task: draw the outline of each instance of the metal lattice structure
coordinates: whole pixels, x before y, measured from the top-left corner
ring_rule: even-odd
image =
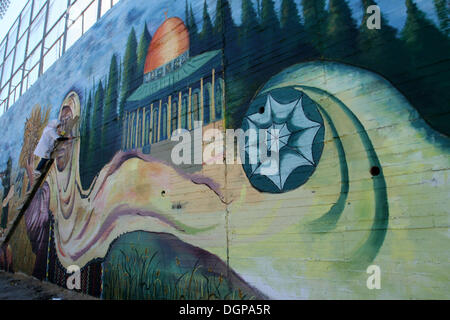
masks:
[[[112,7],[120,0],[29,0],[0,44],[0,116],[16,102],[18,98],[26,92],[47,69],[56,61],[93,25]],[[6,12],[11,0],[0,0],[0,19]]]

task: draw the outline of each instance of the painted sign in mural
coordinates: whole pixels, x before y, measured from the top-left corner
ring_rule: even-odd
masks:
[[[4,269],[21,271],[65,287],[71,265],[81,268],[81,291],[105,299],[177,299],[448,298],[448,228],[450,180],[448,172],[450,162],[448,74],[435,70],[447,70],[450,42],[445,18],[448,8],[435,1],[424,7],[411,0],[394,2],[380,0],[382,29],[367,29],[367,7],[379,4],[375,1],[216,0],[150,3],[122,0],[75,44],[0,119],[1,132],[2,228],[7,233],[36,177],[32,174],[38,159],[32,154],[45,127],[51,119],[60,119],[68,135],[79,138],[62,143],[55,152],[55,163],[8,242],[1,247],[0,264]],[[256,137],[246,136],[231,157],[219,137],[225,137],[228,129],[257,132]],[[265,160],[245,161],[262,151],[257,141],[271,142],[263,153],[278,156],[275,170],[267,172]],[[371,291],[367,286],[367,267],[377,264],[382,272],[381,289]],[[182,149],[201,161],[177,164],[171,156],[180,144],[188,146]],[[392,7],[406,13],[401,17],[392,14]],[[214,139],[205,138],[208,132],[216,132]],[[192,145],[180,138],[187,133]]]

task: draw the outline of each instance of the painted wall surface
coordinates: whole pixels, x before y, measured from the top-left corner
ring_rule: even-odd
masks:
[[[32,173],[39,159],[32,154],[49,119],[61,119],[68,133],[79,138],[65,143],[55,152],[55,163],[8,243],[0,247],[0,266],[4,269],[24,272],[65,287],[71,265],[81,267],[81,291],[105,299],[449,299],[449,295],[450,117],[448,8],[444,1],[294,0],[121,1],[71,47],[0,119],[1,227],[6,234],[35,178]],[[266,161],[236,163],[260,151],[257,142],[268,137],[245,138],[238,156],[231,155],[201,135],[215,129],[215,139],[225,135],[227,129],[279,129],[276,140],[279,160],[275,171],[266,171]],[[368,30],[365,8],[376,3],[381,7],[381,29]],[[381,272],[381,290],[367,288],[368,266],[379,265]],[[174,164],[172,150],[192,151],[193,163]],[[192,132],[192,147],[177,141],[185,132]]]

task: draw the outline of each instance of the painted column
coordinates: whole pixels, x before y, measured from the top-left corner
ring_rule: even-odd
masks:
[[[152,127],[153,129],[153,104],[151,104],[150,107],[150,126],[149,130],[151,130],[149,134],[149,142],[150,144],[153,140],[153,136],[154,132],[153,133]]]
[[[129,136],[128,149],[132,149],[132,144],[133,128],[133,124],[135,115],[133,111],[131,114],[130,112],[129,125]]]
[[[167,120],[167,136],[169,140],[171,136],[171,103],[171,96],[170,94],[168,98],[168,102],[167,115],[168,113]]]
[[[127,113],[126,126],[125,130],[126,128],[126,138],[125,149],[128,149],[129,147],[129,129],[130,115],[128,111]]]
[[[200,116],[200,120],[203,127],[204,119],[204,106],[203,89],[203,78],[201,78],[200,83],[200,111],[198,112],[201,112]]]
[[[187,115],[188,117],[188,129],[191,130],[192,130],[193,126],[191,122],[192,118],[191,101],[192,88],[191,87],[189,88],[188,103]]]
[[[128,116],[128,114],[129,113],[125,112],[124,117],[122,121],[122,127],[123,125],[122,132],[122,145],[121,149],[125,149],[126,147],[126,141],[127,137],[126,132]]]
[[[215,85],[215,69],[212,69],[212,87],[210,100],[211,109],[210,116],[211,122],[215,121],[215,89],[214,91]]]
[[[143,116],[144,112],[143,113],[143,108],[140,108],[138,112],[140,116],[139,129],[139,146],[142,147],[143,137],[143,128],[144,124],[143,120],[144,120]],[[141,110],[142,112],[142,117],[141,114]]]
[[[133,129],[133,125],[135,114],[133,113],[130,114],[129,132],[129,149],[133,148],[132,147],[132,143],[133,141],[132,142],[133,137],[132,139],[133,133],[132,135]]]
[[[139,117],[139,109],[138,109],[134,112],[136,113],[135,122],[136,120],[136,124],[135,141],[135,147],[136,149],[139,148]]]
[[[125,146],[126,150],[128,148],[129,140],[129,128],[130,114],[128,111],[126,116],[125,137]]]
[[[143,107],[143,117],[142,130],[141,134],[142,138],[142,146],[145,146],[146,144],[145,138],[146,136],[146,109],[147,108]]]
[[[132,122],[131,127],[132,125],[131,132],[131,147],[133,150],[136,146],[136,113],[134,110],[132,118]],[[133,143],[133,138],[134,140],[134,146]]]
[[[181,119],[182,103],[182,93],[180,90],[179,94],[178,105],[178,120],[177,122],[181,128],[182,126]]]
[[[162,100],[160,100],[159,103],[159,108],[158,113],[159,111],[158,121],[157,132],[158,130],[157,135],[157,142],[159,142],[161,137],[160,138],[161,126],[161,112],[162,104]]]

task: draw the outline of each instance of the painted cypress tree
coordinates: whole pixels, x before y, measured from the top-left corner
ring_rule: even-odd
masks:
[[[294,62],[298,62],[303,59],[316,56],[317,54],[310,42],[310,40],[301,21],[296,3],[292,0],[282,0],[280,11],[281,13],[280,21],[282,46],[284,49],[284,55],[287,57],[283,60],[285,65],[289,65]]]
[[[227,105],[226,114],[228,127],[233,128],[240,127],[246,109],[241,107],[247,104],[258,87],[264,79],[267,73],[266,66],[268,60],[261,49],[263,45],[262,43],[263,39],[259,22],[254,6],[251,0],[242,0],[241,7],[241,24],[238,29],[239,35],[238,45],[240,54],[231,67],[227,71],[227,84],[226,88],[227,94]]]
[[[324,58],[334,59],[353,62],[356,58],[354,56],[356,52],[358,32],[355,21],[353,19],[351,10],[346,0],[330,0],[329,5],[329,11],[326,28],[326,35],[327,43],[324,49]]]
[[[436,11],[439,21],[441,30],[446,36],[450,36],[450,0],[434,0]]]
[[[104,150],[103,154],[105,162],[109,161],[117,150],[120,149],[120,142],[121,133],[119,130],[117,109],[118,93],[118,71],[116,55],[113,55],[111,59],[104,106],[101,144]]]
[[[278,58],[280,45],[279,41],[281,32],[280,25],[275,9],[273,0],[262,0],[261,7],[261,26],[263,41],[263,46],[262,50],[265,56],[270,63],[267,63],[268,71],[274,68]]]
[[[428,64],[432,64],[442,59],[442,50],[448,54],[448,45],[449,41],[431,21],[427,19],[425,13],[419,9],[415,3],[411,0],[406,0],[407,12],[407,17],[404,28],[401,33],[402,38],[405,42],[413,58],[413,62],[415,67],[423,66]]]
[[[127,41],[125,53],[123,61],[122,81],[121,90],[119,110],[119,115],[121,120],[123,117],[124,109],[126,100],[137,87],[138,86],[139,78],[137,70],[137,42],[134,28],[132,28]]]
[[[190,5],[189,20],[189,24],[187,27],[189,32],[190,38],[190,56],[194,56],[198,54],[200,50],[199,40],[198,29],[195,19],[195,17],[193,13],[192,4]]]
[[[256,0],[257,4],[256,11],[257,9],[257,18],[260,19],[261,17],[261,0]]]
[[[91,106],[92,104],[91,96],[91,93],[90,91],[83,112],[83,116],[82,120],[80,133],[81,137],[82,142],[89,133],[90,127]]]
[[[401,36],[411,56],[412,64],[411,72],[415,77],[414,81],[410,81],[402,86],[403,91],[407,93],[415,104],[422,116],[436,129],[448,135],[450,134],[450,129],[448,125],[450,121],[450,115],[448,112],[448,101],[450,101],[450,93],[448,89],[448,76],[443,70],[450,70],[450,62],[448,59],[448,52],[450,52],[450,41],[426,16],[417,6],[412,0],[406,0],[407,12],[407,17],[405,25],[401,33]]]
[[[89,136],[90,136],[91,125],[92,113],[92,103],[91,92],[89,92],[88,98],[85,107],[84,111],[84,115],[82,123],[81,137],[80,156],[80,175],[83,185],[86,179],[85,176],[87,168],[88,162],[87,163],[88,158],[89,144],[90,140]]]
[[[424,12],[422,12],[412,0],[406,0],[407,12],[407,19],[404,27],[401,33],[402,38],[405,42],[408,49],[412,56],[414,68],[432,67],[434,65],[438,62],[445,60],[446,55],[449,51],[449,39],[444,35],[440,31],[426,16]]]
[[[138,81],[139,85],[143,83],[143,76],[146,57],[149,46],[152,39],[147,27],[147,24],[145,23],[143,31],[140,38],[139,43],[137,50],[137,73],[139,77]]]
[[[208,10],[208,8],[206,0],[204,1],[203,14],[203,25],[202,30],[200,34],[201,48],[201,50],[206,51],[213,49],[217,49],[217,44],[214,43],[213,31],[213,27],[211,19]]]
[[[90,135],[89,150],[89,170],[91,173],[90,180],[91,180],[103,163],[102,158],[100,153],[102,148],[101,143],[101,138],[103,121],[104,91],[101,79],[97,87],[94,100],[92,119],[92,127]]]
[[[189,26],[190,21],[189,20],[189,12],[188,1],[186,0],[185,3],[185,25],[188,26]]]
[[[253,4],[251,0],[242,0],[241,21],[239,43],[241,49],[242,57],[243,70],[245,74],[249,74],[248,69],[252,66],[259,62],[256,61],[260,59],[262,54],[260,49],[262,40],[261,38],[260,27],[255,10]]]
[[[313,45],[321,55],[325,51],[326,43],[326,31],[327,13],[325,9],[325,0],[302,0],[303,13],[304,23],[305,28]]]
[[[245,38],[249,38],[250,37],[245,35],[252,35],[257,32],[259,24],[257,16],[255,9],[251,0],[242,0],[241,7],[241,33]]]
[[[364,13],[358,36],[358,44],[359,52],[358,61],[362,66],[380,73],[394,81],[398,81],[407,74],[410,65],[408,55],[404,45],[401,40],[397,37],[397,30],[389,25],[388,22],[382,14],[381,17],[381,29],[368,29],[367,22],[371,14],[367,14],[367,7],[378,4],[372,0],[361,0],[362,6]]]
[[[293,0],[282,0],[280,10],[281,14],[280,23],[281,29],[288,32],[293,32],[290,30],[299,30],[303,28],[300,19],[297,7]]]
[[[0,172],[0,176],[2,181],[3,190],[3,194],[2,201],[6,198],[10,190],[11,184],[12,159],[9,157],[7,162],[6,169],[2,172]],[[2,213],[0,221],[0,227],[5,228],[7,227],[8,222],[9,204],[4,207],[2,207]]]
[[[227,99],[230,101],[226,110],[226,116],[229,120],[226,125],[232,125],[228,128],[231,128],[234,124],[233,120],[239,118],[239,116],[234,117],[235,111],[239,112],[239,103],[243,99],[245,84],[242,86],[240,82],[235,80],[239,79],[240,67],[241,51],[238,42],[239,31],[234,22],[232,17],[230,4],[228,0],[217,0],[216,7],[216,14],[214,22],[214,37],[217,41],[218,48],[223,48],[224,56],[223,63],[226,69],[225,76],[225,80],[227,84],[225,87]]]
[[[240,58],[240,51],[238,45],[238,31],[236,26],[232,18],[231,8],[228,0],[217,0],[216,9],[216,15],[214,23],[214,36],[222,39],[220,43],[220,47],[224,48],[225,59],[224,63],[229,64],[235,60]],[[229,70],[232,72],[234,70]]]

